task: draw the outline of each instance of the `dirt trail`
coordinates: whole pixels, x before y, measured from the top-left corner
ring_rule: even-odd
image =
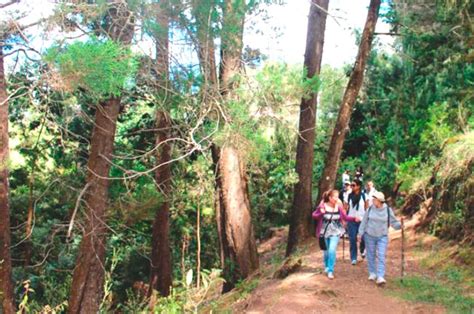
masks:
[[[335,271],[333,280],[328,279],[322,271],[322,253],[317,246],[314,237],[309,243],[308,252],[302,255],[303,265],[299,271],[282,280],[269,278],[260,280],[259,285],[248,298],[235,304],[232,312],[239,313],[376,313],[444,313],[445,311],[442,307],[420,303],[410,303],[388,295],[386,289],[392,284],[391,279],[400,276],[401,242],[401,232],[391,230],[387,262],[387,287],[377,287],[374,282],[368,281],[367,266],[366,261],[359,261],[357,265],[352,266],[348,256],[348,240],[346,239],[345,261],[342,259],[343,251],[342,241],[339,243]],[[407,232],[406,273],[413,273],[418,272],[417,260],[410,249],[416,242],[413,232]],[[413,225],[414,221],[407,223],[408,230]],[[270,258],[269,254],[275,254],[275,251],[271,251],[264,258]],[[275,242],[275,238],[268,240]]]

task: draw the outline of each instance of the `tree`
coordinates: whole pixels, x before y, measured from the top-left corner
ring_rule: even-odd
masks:
[[[0,44],[0,218],[0,300],[2,304],[3,313],[15,313],[14,297],[13,292],[13,286],[11,277],[12,271],[10,248],[11,239],[10,232],[10,217],[9,194],[9,178],[8,163],[9,154],[8,117],[8,99],[4,63],[4,49],[5,35],[1,33]]]
[[[171,120],[167,111],[157,107],[156,112],[156,122],[157,132],[156,141],[157,153],[156,151],[157,166],[155,173],[156,183],[163,197],[162,201],[158,209],[153,223],[151,264],[150,273],[150,284],[148,295],[151,296],[154,288],[163,296],[168,296],[170,292],[170,288],[172,284],[172,270],[169,237],[169,221],[171,182],[171,145],[169,141],[171,126]],[[166,2],[155,6],[156,24],[156,29],[153,33],[156,43],[156,58],[154,70],[157,72],[157,77],[156,91],[161,99],[166,103],[169,85],[169,62],[168,49],[169,45],[168,30],[169,21],[166,4]]]
[[[0,300],[3,312],[8,314],[15,313],[15,300],[13,291],[12,274],[12,265],[10,248],[11,244],[10,219],[10,209],[9,168],[9,99],[7,91],[7,84],[4,65],[6,54],[5,56],[6,41],[10,36],[21,34],[27,28],[33,26],[40,22],[34,22],[28,25],[19,25],[17,20],[13,19],[0,23]],[[2,9],[19,2],[18,0],[14,0],[3,4],[0,7]],[[27,224],[27,237],[29,237],[28,228]]]
[[[217,208],[218,230],[222,253],[225,282],[223,286],[223,293],[231,290],[237,281],[245,278],[259,267],[258,257],[251,218],[251,214],[245,170],[238,150],[234,143],[227,141],[221,148],[214,147],[213,157],[217,165],[217,177],[216,182],[218,194],[218,204]],[[223,19],[221,41],[220,90],[223,97],[228,102],[232,99],[232,92],[237,83],[236,78],[241,69],[242,40],[246,8],[245,0],[234,1],[228,0],[223,3]]]
[[[296,248],[299,241],[309,236],[311,231],[312,187],[312,179],[314,152],[315,128],[318,90],[311,93],[311,97],[303,97],[301,101],[299,123],[299,135],[297,144],[296,163],[296,169],[299,179],[294,188],[293,202],[290,214],[290,225],[286,255],[289,256]],[[320,72],[324,41],[324,35],[328,8],[329,0],[312,0],[308,21],[306,47],[304,63],[307,80],[318,79]]]
[[[379,0],[371,0],[369,6],[368,13],[362,36],[356,61],[343,97],[336,124],[332,136],[325,162],[325,167],[319,182],[318,195],[317,201],[320,200],[323,192],[333,188],[335,184],[338,166],[345,138],[355,102],[358,94],[363,82],[365,66],[370,52],[375,28],[381,1]]]
[[[204,93],[204,102],[207,98],[207,93],[212,92],[217,83],[218,78],[217,76],[215,54],[214,34],[212,25],[213,21],[212,16],[215,11],[216,5],[213,1],[198,1],[194,0],[192,3],[192,11],[195,18],[196,38],[196,43],[201,71],[203,78],[202,88]]]
[[[110,162],[113,150],[116,126],[120,108],[121,99],[118,95],[107,99],[97,106],[95,117],[95,122],[90,142],[90,152],[87,165],[88,173],[86,181],[84,202],[86,206],[86,212],[85,231],[81,243],[74,272],[68,311],[70,313],[98,313],[103,294],[104,267],[106,248],[106,212],[108,201],[108,195]],[[121,1],[109,4],[107,11],[105,33],[110,39],[124,45],[130,45],[134,32],[134,16],[129,10],[126,3]]]

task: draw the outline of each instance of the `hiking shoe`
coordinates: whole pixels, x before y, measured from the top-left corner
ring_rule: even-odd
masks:
[[[385,284],[386,282],[386,281],[383,277],[379,277],[376,282],[378,286],[379,285],[380,286]]]
[[[332,272],[328,272],[327,278],[328,277],[330,279],[334,279],[334,276]]]
[[[354,265],[358,264],[357,263],[357,261],[356,260],[352,260],[351,264]]]
[[[377,277],[376,274],[370,274],[368,278],[368,280],[373,281],[375,281]]]

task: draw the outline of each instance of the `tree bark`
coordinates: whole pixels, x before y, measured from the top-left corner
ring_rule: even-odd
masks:
[[[172,273],[171,256],[169,238],[169,223],[171,180],[171,146],[169,142],[171,126],[171,121],[168,113],[164,110],[157,108],[156,115],[157,135],[156,140],[156,144],[158,148],[156,157],[158,165],[155,174],[155,179],[161,194],[163,195],[162,201],[156,213],[152,231],[152,247],[150,277],[150,288],[148,292],[148,296],[152,296],[153,289],[157,290],[161,296],[168,296],[172,285]],[[168,2],[166,1],[159,6],[157,6],[155,14],[160,31],[154,35],[156,42],[156,60],[155,69],[158,75],[156,92],[166,100],[169,78],[169,48],[168,27],[169,19],[167,11]],[[154,300],[150,300],[150,305],[154,304]]]
[[[171,256],[169,240],[169,217],[170,203],[169,199],[171,190],[171,167],[169,163],[171,156],[171,146],[168,141],[170,129],[170,119],[168,114],[163,111],[157,111],[157,125],[158,129],[157,144],[160,148],[157,156],[158,164],[162,166],[157,168],[155,175],[156,181],[163,196],[163,199],[156,213],[152,231],[152,246],[151,263],[150,286],[149,296],[151,297],[152,289],[156,289],[162,296],[168,296],[170,292],[170,288],[172,284],[172,276]]]
[[[220,152],[220,158],[218,164],[218,169],[220,188],[219,187],[220,213],[220,236],[222,249],[224,257],[224,278],[226,281],[223,286],[223,292],[229,291],[234,287],[236,282],[247,277],[254,271],[258,269],[259,263],[251,218],[250,207],[247,185],[244,179],[245,175],[238,151],[233,146],[224,146]]]
[[[33,224],[34,210],[34,201],[33,197],[34,187],[34,174],[36,166],[36,160],[33,160],[31,168],[31,172],[29,180],[29,196],[27,214],[27,219],[25,231],[25,239],[27,239],[25,243],[25,260],[24,265],[28,267],[31,263],[32,247],[32,238],[31,240]]]
[[[223,22],[221,38],[221,61],[219,71],[220,86],[222,95],[226,95],[236,87],[235,76],[240,72],[242,63],[241,61],[241,57],[243,45],[243,33],[245,17],[245,1],[241,0],[234,1],[228,0],[224,1],[223,14]]]
[[[4,64],[3,45],[0,44],[0,301],[2,305],[3,313],[9,314],[15,312],[15,306],[13,290],[12,275],[12,268],[10,250],[11,239],[10,230],[9,186],[9,182],[8,178],[9,174],[8,168],[9,158],[9,139],[8,130],[9,126],[8,113],[8,100]]]
[[[98,313],[102,301],[105,271],[106,235],[106,211],[108,203],[108,196],[110,161],[112,157],[117,120],[119,114],[121,97],[113,97],[103,102],[97,109],[95,116],[95,122],[91,138],[90,151],[87,167],[89,171],[86,180],[87,189],[84,199],[86,205],[85,230],[81,243],[74,272],[69,303],[68,313]],[[106,31],[108,36],[113,40],[128,46],[131,42],[134,28],[133,17],[124,2],[118,2],[110,5],[108,13],[110,19]]]
[[[192,1],[192,7],[193,15],[196,21],[196,43],[200,68],[203,78],[203,88],[206,93],[208,88],[212,88],[216,86],[218,82],[215,54],[214,36],[212,33],[212,20],[211,16],[214,9],[215,4],[211,2],[205,3],[202,1]]]
[[[302,98],[300,107],[299,130],[299,135],[297,144],[296,163],[295,167],[299,178],[298,182],[295,186],[292,206],[290,214],[290,223],[288,241],[286,255],[289,256],[296,248],[299,242],[310,235],[311,231],[312,187],[312,180],[314,151],[315,129],[318,91],[315,91],[310,98]],[[308,21],[306,47],[304,65],[307,71],[306,78],[310,79],[320,74],[324,42],[324,35],[326,23],[329,0],[312,0]]]
[[[74,273],[69,302],[69,313],[96,313],[99,309],[103,294],[103,287],[106,244],[106,210],[108,203],[108,193],[109,179],[103,179],[109,176],[110,163],[106,159],[110,159],[112,154],[117,120],[120,106],[120,98],[114,98],[103,103],[102,107],[97,108],[94,127],[91,139],[90,155],[87,166],[89,170],[87,181],[89,187],[83,200],[86,205],[86,228],[81,243]]]
[[[370,52],[372,43],[374,30],[377,22],[380,5],[381,0],[371,0],[369,6],[368,13],[361,40],[358,53],[355,64],[343,97],[336,124],[332,136],[328,152],[325,161],[325,167],[321,178],[319,182],[318,197],[318,201],[320,200],[323,192],[328,190],[334,188],[335,184],[338,166],[346,133],[348,130],[348,126],[356,99],[363,82],[365,66]]]
[[[196,285],[199,290],[200,287],[200,283],[201,263],[201,244],[200,223],[200,205],[199,200],[196,200],[197,204],[197,208],[196,227],[197,249],[196,258]]]
[[[214,147],[213,157],[218,158],[216,184],[217,195],[219,199],[218,210],[218,230],[223,259],[222,263],[225,282],[223,286],[223,292],[229,291],[234,287],[236,282],[247,277],[259,267],[258,255],[254,236],[245,170],[238,151],[232,144],[228,143],[221,148]],[[241,55],[243,43],[242,39],[246,8],[245,1],[241,0],[237,1],[226,0],[223,7],[223,23],[221,41],[220,88],[223,99],[230,99],[236,83],[233,79],[239,72],[241,68]]]
[[[221,200],[220,196],[221,190],[221,182],[219,174],[218,166],[220,157],[220,149],[217,145],[213,144],[211,146],[211,151],[213,162],[215,174],[215,191],[214,198],[215,196],[214,202],[216,217],[216,224],[218,233],[219,247],[220,267],[224,270],[224,262],[225,260],[223,248],[223,236],[221,222]]]

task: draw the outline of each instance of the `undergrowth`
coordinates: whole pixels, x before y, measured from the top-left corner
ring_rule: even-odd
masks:
[[[448,242],[436,241],[431,247],[431,251],[421,259],[420,265],[423,269],[432,271],[433,275],[429,276],[423,275],[413,275],[402,278],[395,279],[395,287],[392,293],[409,301],[424,302],[442,305],[447,309],[448,313],[471,313],[474,309],[474,280],[473,253],[471,247],[464,247]],[[423,242],[421,238],[414,252],[416,255],[424,253]]]
[[[407,300],[412,301],[440,304],[446,307],[449,313],[471,313],[474,308],[474,298],[464,295],[461,287],[457,283],[460,278],[458,272],[454,272],[450,274],[455,277],[447,276],[446,275],[445,280],[433,279],[420,276],[411,276],[396,280],[395,283],[400,290],[395,293]]]

